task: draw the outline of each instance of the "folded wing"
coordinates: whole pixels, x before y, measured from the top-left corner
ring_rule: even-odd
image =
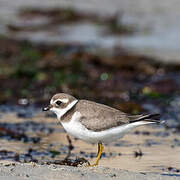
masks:
[[[81,113],[81,115],[80,122],[88,129],[94,131],[100,131],[119,126],[126,124],[135,122],[140,121],[160,122],[159,118],[159,114],[139,115],[129,115],[121,111],[102,104],[100,104],[90,101],[84,100],[80,100],[77,104],[75,109]]]

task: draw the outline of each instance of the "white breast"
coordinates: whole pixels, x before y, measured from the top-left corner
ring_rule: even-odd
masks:
[[[62,125],[67,132],[68,133],[78,138],[85,140],[83,137],[85,137],[87,129],[79,122],[80,116],[81,118],[81,113],[79,112],[75,112],[72,117],[72,119],[68,122],[61,122]]]
[[[79,112],[75,112],[72,117],[71,121],[67,122],[61,122],[62,125],[67,132],[75,137],[83,140],[87,142],[94,143],[102,142],[107,143],[111,142],[122,137],[128,132],[132,129],[140,125],[148,124],[152,122],[141,121],[124,125],[116,127],[106,130],[100,131],[102,132],[97,132],[90,130],[89,130],[79,122],[80,116],[81,118],[81,113]]]

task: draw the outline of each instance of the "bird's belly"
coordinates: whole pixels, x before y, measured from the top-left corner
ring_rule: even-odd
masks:
[[[107,143],[112,142],[112,141],[117,139],[123,136],[125,134],[122,132],[114,132],[110,130],[106,130],[101,132],[97,132],[90,130],[89,130],[84,127],[80,127],[83,125],[76,125],[70,126],[70,124],[67,124],[63,123],[63,126],[67,133],[70,134],[75,137],[90,143],[95,143],[102,142]]]
[[[99,143],[97,142],[108,143],[114,141],[122,137],[132,129],[145,123],[140,122],[129,124],[124,125],[101,131],[96,132],[96,131],[89,130],[78,121],[69,121],[71,122],[66,122],[62,123],[62,124],[64,128],[67,132],[75,137],[83,140],[90,143]]]

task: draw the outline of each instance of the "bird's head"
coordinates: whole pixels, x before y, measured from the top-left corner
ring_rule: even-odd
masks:
[[[43,111],[47,111],[49,110],[53,112],[57,115],[58,119],[59,119],[68,111],[79,101],[74,97],[70,95],[63,93],[59,93],[57,94],[56,94],[51,98],[50,103],[47,107],[43,108]]]

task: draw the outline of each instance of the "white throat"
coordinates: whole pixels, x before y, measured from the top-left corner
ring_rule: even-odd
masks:
[[[56,114],[58,119],[61,120],[61,117],[75,105],[78,101],[79,100],[75,100],[71,102],[66,108],[62,109],[57,108],[55,107],[51,108],[51,112],[52,111]]]

